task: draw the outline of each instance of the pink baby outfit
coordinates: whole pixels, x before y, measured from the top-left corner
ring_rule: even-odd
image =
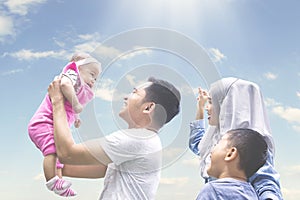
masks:
[[[33,116],[29,123],[28,128],[29,135],[31,139],[37,147],[37,148],[41,150],[44,156],[51,154],[56,153],[55,142],[54,144],[53,126],[53,122],[52,105],[49,96],[47,94],[38,109]],[[91,88],[81,79],[75,61],[67,64],[63,70],[62,75],[70,78],[74,86],[78,100],[84,106],[93,99],[94,94]],[[70,103],[66,100],[65,105],[66,113],[69,126],[70,126],[75,122],[76,114],[73,109]]]

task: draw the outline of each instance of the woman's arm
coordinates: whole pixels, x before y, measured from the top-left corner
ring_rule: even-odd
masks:
[[[189,146],[190,150],[197,155],[199,155],[199,151],[198,146],[205,132],[204,125],[204,121],[203,119],[201,120],[196,120],[190,123],[190,131]]]
[[[204,117],[204,110],[205,104],[208,98],[208,93],[200,88],[198,88],[197,108],[196,115],[196,120],[190,123],[190,130],[189,147],[191,151],[197,155],[199,155],[199,151],[198,147],[199,143],[203,136],[205,132]]]

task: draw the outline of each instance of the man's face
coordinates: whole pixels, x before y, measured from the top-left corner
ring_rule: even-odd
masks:
[[[225,162],[224,160],[228,151],[229,148],[228,143],[228,136],[229,135],[225,134],[215,147],[212,149],[211,156],[211,161],[210,165],[207,170],[207,173],[211,176],[216,178],[220,178],[219,177],[223,171],[224,165],[225,167]]]
[[[143,84],[133,89],[133,90],[130,94],[125,97],[124,98],[124,105],[120,112],[119,111],[119,116],[125,120],[128,124],[129,126],[138,127],[139,123],[139,122],[143,116],[143,112],[146,106],[146,104],[144,101],[145,95],[146,97],[146,91],[144,90],[152,84],[151,82],[147,82]]]

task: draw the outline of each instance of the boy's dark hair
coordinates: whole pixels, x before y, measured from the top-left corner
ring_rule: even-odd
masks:
[[[265,164],[267,157],[267,153],[268,147],[266,142],[263,136],[259,133],[253,130],[249,129],[235,129],[228,131],[228,137],[229,145],[233,147],[236,147],[238,152],[240,156],[240,161],[239,165],[240,169],[244,170],[245,174],[246,174],[247,178],[251,177],[257,170]]]
[[[151,77],[147,80],[152,83],[150,86],[145,89],[146,93],[146,95],[144,99],[144,102],[153,102],[163,107],[165,112],[166,113],[162,114],[162,112],[154,112],[154,114],[153,119],[156,121],[157,125],[162,126],[166,123],[168,123],[175,116],[179,113],[180,107],[180,101],[181,97],[180,93],[175,87],[175,86],[168,82],[163,80],[157,79],[153,78],[155,77]],[[161,116],[163,115],[167,115],[165,116]]]

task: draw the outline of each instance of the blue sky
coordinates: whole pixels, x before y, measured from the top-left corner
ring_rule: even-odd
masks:
[[[183,57],[194,55],[187,43],[195,43],[205,51],[198,53],[203,62],[208,54],[210,58],[210,75],[215,78],[220,77],[235,76],[255,82],[260,86],[265,98],[276,147],[275,166],[281,176],[282,191],[286,200],[295,200],[300,194],[300,160],[297,155],[300,150],[299,144],[300,138],[300,16],[299,11],[300,3],[296,0],[172,0],[108,1],[22,0],[0,0],[0,69],[1,105],[2,115],[1,119],[2,135],[0,150],[3,161],[0,170],[1,198],[10,200],[19,199],[29,200],[57,198],[45,188],[42,173],[42,156],[30,140],[27,133],[27,124],[46,93],[48,84],[67,62],[73,52],[84,51],[94,54],[106,65],[97,88],[97,97],[82,115],[83,125],[79,130],[73,129],[75,140],[80,141],[94,137],[99,129],[106,134],[125,124],[115,117],[121,105],[122,96],[147,77],[153,75],[170,80],[179,87],[183,95],[182,113],[171,123],[162,130],[161,136],[165,149],[165,165],[157,195],[158,200],[177,199],[194,199],[203,184],[198,172],[197,159],[187,149],[188,122],[194,118],[195,112],[193,92],[199,85],[208,89],[208,77],[200,76],[206,66],[197,70]],[[98,199],[103,184],[103,180],[71,179],[79,195],[73,199]],[[186,40],[168,40],[161,35],[144,38],[139,31],[144,30],[149,33],[155,29]],[[183,47],[181,53],[164,48],[171,41],[178,51]],[[146,39],[155,44],[153,48],[142,46]],[[133,33],[129,40],[118,42],[127,33]],[[88,112],[90,110],[97,121],[92,121]],[[97,129],[89,125],[97,122]]]

